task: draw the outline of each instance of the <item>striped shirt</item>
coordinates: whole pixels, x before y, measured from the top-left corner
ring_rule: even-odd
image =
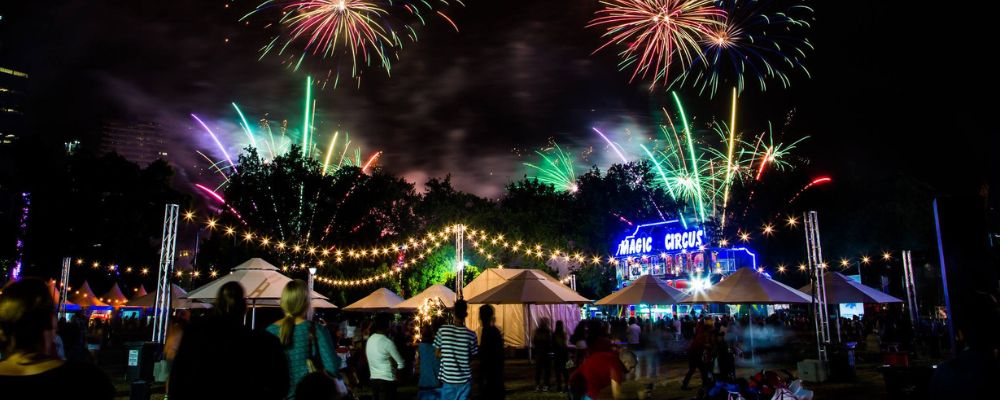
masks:
[[[438,376],[440,381],[449,384],[462,384],[470,381],[471,376],[470,359],[478,353],[477,339],[475,333],[463,326],[444,325],[439,328],[434,340],[434,347],[441,351],[440,364]]]

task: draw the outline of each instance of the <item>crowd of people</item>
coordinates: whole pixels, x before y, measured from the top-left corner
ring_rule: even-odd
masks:
[[[343,316],[329,322],[314,315],[305,282],[295,279],[286,285],[280,299],[282,318],[262,329],[252,330],[245,325],[246,305],[244,289],[234,282],[221,286],[213,308],[200,318],[191,318],[183,311],[174,316],[162,354],[170,369],[165,393],[172,399],[248,398],[271,399],[349,399],[362,392],[376,400],[400,398],[399,387],[415,381],[418,399],[468,400],[474,391],[479,399],[501,399],[506,396],[505,365],[508,352],[492,306],[481,305],[478,313],[481,329],[479,335],[465,326],[469,305],[458,299],[450,312],[426,321],[380,313],[363,319]],[[646,356],[658,364],[667,350],[683,347],[688,367],[680,388],[689,389],[695,375],[703,388],[737,380],[736,365],[747,349],[746,336],[751,324],[761,338],[770,331],[808,332],[808,318],[779,313],[763,318],[733,318],[728,315],[683,315],[679,317],[587,319],[579,322],[541,318],[529,336],[535,391],[564,392],[572,399],[619,398],[625,383],[640,368]],[[5,394],[31,391],[31,398],[65,398],[70,395],[109,400],[117,394],[110,380],[94,363],[94,351],[123,336],[148,333],[148,327],[138,319],[127,318],[116,321],[88,321],[79,314],[68,321],[56,322],[52,297],[44,281],[24,279],[6,286],[0,299],[0,382]],[[841,339],[879,348],[914,334],[904,319],[881,314],[840,320]]]

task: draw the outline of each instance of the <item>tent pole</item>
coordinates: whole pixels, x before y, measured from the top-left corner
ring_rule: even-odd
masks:
[[[838,303],[836,306],[836,317],[837,337],[838,343],[842,343],[841,334],[841,324],[840,319],[841,315],[840,306]]]
[[[256,309],[256,299],[252,299],[252,310],[251,325],[251,329],[255,329]]]
[[[525,310],[524,309],[526,329],[525,330],[529,351],[529,364],[534,362],[533,356],[532,358],[533,348],[532,333],[530,329],[531,324],[530,309],[530,304],[524,304]]]
[[[751,364],[756,365],[755,354],[755,350],[753,334],[753,329],[754,323],[752,313],[752,306],[748,304],[749,326],[749,331],[751,351]]]

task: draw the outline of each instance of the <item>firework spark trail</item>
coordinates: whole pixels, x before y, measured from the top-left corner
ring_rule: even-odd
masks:
[[[196,150],[195,152],[208,161],[210,165],[210,169],[214,169],[217,173],[221,175],[224,180],[222,184],[228,183],[229,178],[222,169],[218,166],[219,162],[216,162],[200,151]]]
[[[312,83],[311,77],[307,77],[306,84],[306,91],[305,95],[303,123],[302,140],[302,145],[303,159],[308,158],[309,150],[310,115],[310,103]]]
[[[698,197],[697,196],[700,217],[702,222],[705,222],[706,218],[704,207],[704,202],[701,184],[701,177],[698,170],[692,137],[692,133],[687,120],[687,117],[679,98],[676,92],[672,92],[672,94],[680,114],[687,140],[687,145],[691,156],[692,168],[692,173],[694,176],[694,182],[696,186]]]
[[[735,144],[736,128],[737,98],[737,92],[735,86],[732,91],[732,96],[730,122],[728,128],[729,136],[726,161],[727,165],[726,176],[724,184],[723,204],[721,214],[721,230],[725,228],[727,217],[726,213],[728,205],[730,189],[732,184],[733,160],[733,156]]]
[[[796,199],[806,191],[811,188],[815,186],[830,183],[833,179],[827,176],[823,177],[817,178],[812,181],[806,185],[799,191],[789,200],[788,204],[792,204]]]
[[[676,198],[676,195],[673,190],[672,185],[669,184],[669,180],[662,168],[659,161],[654,156],[645,145],[639,145],[647,155],[649,159],[653,162],[656,169],[661,179],[664,183],[665,188],[666,187],[671,198]]]
[[[367,173],[367,171],[373,164],[381,155],[383,151],[378,151],[372,155],[364,165],[361,169],[362,174],[363,173]]]
[[[213,190],[200,184],[195,183],[194,186],[201,190],[220,203],[220,205],[226,206],[229,211],[234,214],[243,225],[247,225],[246,221],[243,218],[232,206],[228,204],[224,198]]]
[[[340,132],[336,130],[330,143],[328,149],[324,158],[323,164],[322,175],[326,175],[329,165],[331,156],[336,144],[337,138]]]
[[[623,164],[628,162],[628,161],[624,154],[618,149],[617,145],[613,142],[604,134],[600,130],[595,127],[591,128],[606,142],[619,157]]]
[[[247,121],[242,112],[236,103],[232,101],[232,105],[236,111],[241,121],[240,125],[249,139],[251,145],[254,149],[258,148],[255,138]]]
[[[630,80],[652,76],[651,89],[661,80],[665,83],[670,82],[672,65],[675,59],[683,64],[682,68],[690,65],[695,58],[703,55],[699,42],[706,33],[722,25],[720,17],[724,16],[724,11],[716,7],[713,0],[601,0],[603,8],[597,11],[595,18],[588,23],[587,27],[604,27],[605,33],[601,36],[608,39],[594,53],[613,45],[625,45],[620,53],[622,70],[630,66],[633,70]]]
[[[220,150],[232,168],[234,173],[236,173],[237,169],[235,164],[223,145],[218,138],[206,124],[196,115],[192,113],[191,115],[205,130],[209,134]]]
[[[445,14],[440,11],[437,11],[437,15],[438,14],[450,24],[454,29],[457,34],[459,30],[459,29],[456,23],[449,17]]]
[[[539,165],[528,163],[524,163],[524,165],[536,171],[535,179],[542,183],[551,185],[558,190],[570,192],[576,192],[578,189],[573,157],[568,153],[563,151],[558,144],[553,144],[552,149],[554,156],[550,157],[541,151],[535,151],[544,161]]]
[[[342,166],[351,142],[349,135],[349,134],[345,133],[345,144],[344,149],[341,155],[340,159],[338,163],[338,168]]]

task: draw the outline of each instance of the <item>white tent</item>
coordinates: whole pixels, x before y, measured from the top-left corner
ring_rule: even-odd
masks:
[[[232,281],[240,283],[245,291],[246,297],[252,310],[251,326],[255,326],[255,311],[259,302],[270,300],[280,300],[281,294],[284,288],[291,279],[279,272],[278,268],[260,258],[252,258],[233,268],[230,273],[189,292],[186,298],[194,300],[209,301],[214,300],[220,288],[225,284]],[[310,293],[312,299],[318,299],[329,300],[324,296],[314,291]]]
[[[379,288],[367,296],[343,308],[346,311],[371,312],[379,312],[392,311],[396,305],[403,302],[402,298],[390,290],[385,288]]]
[[[567,333],[573,332],[581,317],[579,304],[493,304],[495,311],[495,325],[502,331],[504,336],[505,346],[520,348],[527,348],[530,344],[526,339],[537,326],[539,321],[543,318],[548,318],[550,322],[550,328],[554,326],[556,321],[563,321]],[[509,281],[519,274],[526,271],[541,279],[547,280],[567,292],[575,294],[571,289],[550,276],[538,270],[524,269],[493,268],[485,270],[475,279],[463,288],[463,294],[466,299],[470,299],[497,287]],[[481,327],[479,319],[479,309],[482,304],[469,304],[469,314],[466,320],[466,326],[476,332],[477,336],[481,336]],[[525,314],[527,308],[530,320]]]
[[[438,284],[429,287],[420,293],[394,306],[397,311],[404,312],[414,312],[422,306],[427,299],[440,299],[446,308],[450,309],[454,307],[456,296],[455,292],[443,285]]]

